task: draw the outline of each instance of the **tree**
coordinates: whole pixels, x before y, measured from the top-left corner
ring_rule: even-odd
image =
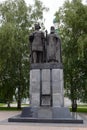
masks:
[[[67,0],[64,4],[62,8],[59,9],[59,11],[57,11],[55,15],[57,20],[59,21],[59,25],[60,35],[62,40],[63,56],[64,71],[65,87],[66,93],[71,100],[73,105],[74,101],[75,100],[79,99],[81,100],[83,96],[83,91],[85,94],[85,92],[87,85],[87,65],[86,67],[87,61],[86,62],[87,54],[87,26],[87,6],[85,5],[83,5],[81,0],[72,0],[71,2]]]
[[[31,32],[33,28],[33,24],[36,22],[40,21],[41,24],[43,24],[43,11],[47,10],[40,1],[36,0],[34,0],[34,4],[32,5],[27,6],[24,0],[8,0],[0,4],[0,16],[1,14],[0,21],[0,89],[0,97],[5,97],[5,98],[9,104],[12,100],[14,94],[17,100],[18,108],[22,107],[21,106],[21,101],[23,97],[28,97],[29,95],[29,47],[28,36]]]

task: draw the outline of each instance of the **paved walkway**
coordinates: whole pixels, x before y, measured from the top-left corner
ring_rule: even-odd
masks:
[[[85,119],[84,120],[84,124],[56,124],[58,123],[54,124],[50,123],[49,125],[49,123],[45,124],[47,123],[9,123],[7,120],[8,118],[18,114],[21,112],[13,112],[15,111],[10,112],[4,111],[0,111],[0,130],[87,130],[87,115],[85,114],[80,114],[81,118]]]

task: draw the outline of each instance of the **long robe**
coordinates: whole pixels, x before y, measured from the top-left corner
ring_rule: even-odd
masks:
[[[56,33],[50,33],[48,36],[48,40],[47,53],[47,61],[50,62],[56,62],[61,63],[61,45],[60,40]]]

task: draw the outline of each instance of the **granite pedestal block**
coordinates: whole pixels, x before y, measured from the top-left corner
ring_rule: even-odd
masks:
[[[21,115],[16,116],[8,119],[9,122],[27,122],[50,123],[83,123],[83,120],[75,119],[71,116],[69,109],[64,107],[64,90],[63,71],[62,64],[54,63],[45,63],[43,64],[35,64],[31,65],[30,76],[30,107],[24,108],[21,114]]]
[[[30,70],[30,90],[31,102],[31,106],[32,106],[36,107],[35,106],[39,107],[41,104],[42,101],[42,105],[47,106],[47,105],[50,106],[50,104],[54,107],[62,107],[64,104],[64,99],[63,92],[64,94],[63,87],[63,69],[52,69],[48,68],[50,69],[36,69]]]
[[[83,120],[79,119],[75,119],[74,116],[72,119],[72,117],[68,109],[69,108],[61,107],[38,107],[40,108],[36,107],[31,108],[33,107],[25,107],[22,112],[21,115],[19,115],[12,117],[7,120],[10,122],[21,122],[25,123],[23,122],[27,123],[26,122],[30,123],[28,122],[39,123],[75,123],[80,124],[78,123],[83,123]]]

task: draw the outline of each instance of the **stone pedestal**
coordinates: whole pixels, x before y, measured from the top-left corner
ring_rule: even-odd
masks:
[[[42,68],[44,69],[36,69],[30,70],[30,92],[31,106],[33,107],[48,106],[56,107],[60,107],[64,106],[64,99],[63,92],[64,94],[63,87],[63,69],[46,69]]]
[[[55,63],[45,63],[43,64],[35,64],[31,65],[30,76],[30,107],[25,107],[22,111],[21,115],[13,117],[8,119],[9,122],[27,122],[50,123],[83,123],[83,120],[79,120],[72,117],[70,112],[68,108],[64,107],[64,92],[63,87],[64,89],[63,82],[63,68],[61,64]]]

